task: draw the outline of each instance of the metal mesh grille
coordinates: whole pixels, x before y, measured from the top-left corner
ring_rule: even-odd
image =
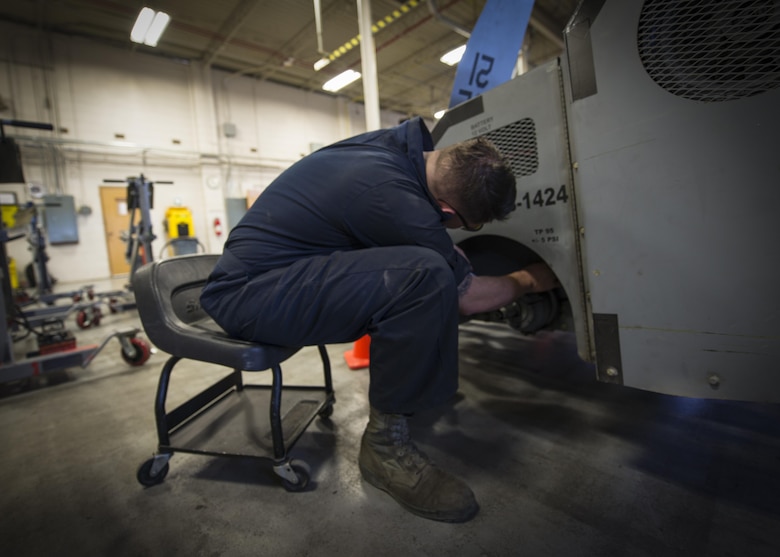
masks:
[[[516,177],[527,176],[536,172],[538,168],[538,156],[537,139],[534,121],[528,117],[488,133],[484,136],[492,141],[503,155],[508,158]]]
[[[706,102],[727,101],[755,95],[780,86],[780,0],[646,0],[641,13],[638,31],[639,54],[645,68],[653,80],[669,92],[685,98]]]

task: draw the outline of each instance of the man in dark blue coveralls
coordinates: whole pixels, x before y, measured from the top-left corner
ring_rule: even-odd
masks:
[[[455,522],[469,520],[479,509],[473,493],[465,483],[434,465],[410,440],[407,418],[416,411],[447,401],[455,395],[458,382],[458,315],[487,311],[507,305],[525,293],[549,290],[557,284],[551,269],[540,263],[501,277],[475,276],[462,252],[454,246],[446,228],[478,229],[485,223],[506,218],[515,207],[515,179],[508,164],[490,142],[478,138],[436,151],[422,119],[414,118],[394,128],[366,133],[325,147],[302,159],[280,175],[260,196],[228,237],[223,253],[202,294],[202,307],[232,336],[258,342],[290,346],[351,342],[368,333],[371,337],[370,354],[369,421],[362,439],[358,465],[365,480],[390,494],[409,511],[431,519]]]

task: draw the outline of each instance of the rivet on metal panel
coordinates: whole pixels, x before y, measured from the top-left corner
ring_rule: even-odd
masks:
[[[578,162],[573,162],[572,166],[575,171],[578,170]]]
[[[613,366],[610,366],[606,368],[605,372],[607,376],[612,377],[617,377],[619,374],[619,370]]]
[[[721,380],[719,376],[717,374],[713,374],[708,377],[708,382],[710,386],[714,389],[715,389],[719,388]]]
[[[580,236],[583,237],[585,236],[585,229],[584,227],[580,227],[579,232]]]

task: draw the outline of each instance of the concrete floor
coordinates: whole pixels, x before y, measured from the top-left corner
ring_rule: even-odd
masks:
[[[88,367],[58,372],[28,385],[1,385],[0,426],[4,449],[0,458],[0,553],[4,556],[50,555],[323,556],[703,556],[776,557],[780,551],[780,406],[681,399],[597,383],[590,365],[578,361],[572,336],[556,332],[543,340],[522,338],[503,326],[471,323],[461,327],[461,395],[450,405],[418,415],[413,422],[413,437],[434,460],[465,479],[475,491],[482,509],[475,519],[465,524],[444,524],[417,518],[361,480],[356,461],[360,436],[366,421],[368,374],[347,369],[342,354],[350,345],[330,346],[337,400],[331,421],[315,420],[292,451],[308,464],[313,482],[303,493],[285,492],[265,462],[175,453],[164,483],[145,489],[136,480],[136,468],[156,450],[153,398],[165,354],[156,352],[144,366],[132,368],[119,357],[119,343],[113,339]],[[183,400],[214,377],[212,367],[189,362],[178,366],[172,381],[171,401]],[[117,328],[138,323],[133,311],[106,317],[98,328],[82,331],[69,321],[81,344],[102,340]],[[306,349],[291,359],[284,370],[287,381],[309,376],[320,364],[315,349]]]

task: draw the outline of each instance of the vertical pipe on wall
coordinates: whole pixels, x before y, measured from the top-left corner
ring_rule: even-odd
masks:
[[[41,76],[43,92],[43,98],[38,101],[45,111],[46,117],[38,117],[39,121],[53,125],[53,133],[55,137],[59,136],[60,125],[59,112],[59,100],[56,89],[52,84],[50,74],[54,75],[55,61],[51,34],[43,28],[43,20],[41,11],[42,3],[38,3],[38,22],[35,38],[35,45],[41,69]],[[51,157],[51,164],[47,172],[47,186],[49,181],[48,176],[50,169],[54,184],[54,190],[57,195],[64,195],[66,191],[65,183],[66,174],[63,161],[58,147],[53,144],[49,144],[48,153]]]
[[[376,63],[376,53],[372,29],[370,0],[357,0],[360,39],[362,75],[367,130],[372,131],[381,128],[378,89],[378,81]]]

